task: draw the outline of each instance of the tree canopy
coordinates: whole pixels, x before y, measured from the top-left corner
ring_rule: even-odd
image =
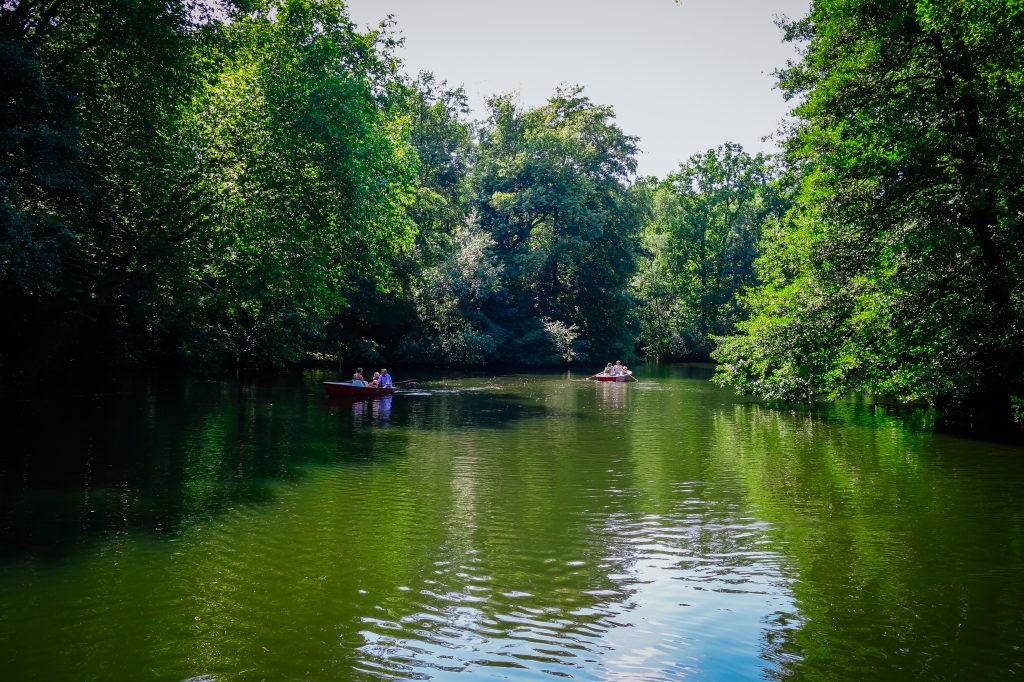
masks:
[[[493,250],[502,266],[503,301],[495,319],[514,335],[504,351],[509,358],[530,358],[537,363],[549,361],[542,353],[556,352],[564,359],[583,358],[590,352],[618,355],[632,353],[633,339],[627,328],[630,304],[626,286],[637,268],[638,241],[643,215],[642,203],[627,183],[636,170],[637,139],[624,134],[613,122],[612,108],[595,105],[582,95],[581,87],[559,90],[545,107],[522,112],[508,95],[490,100],[490,115],[480,134],[479,156],[471,178],[479,226],[493,238]],[[558,328],[566,341],[560,349],[536,343]]]
[[[478,125],[472,159],[463,181],[467,221],[450,233],[454,240],[446,258],[423,271],[414,291],[419,324],[405,336],[398,350],[399,357],[412,361],[473,363],[494,362],[535,365],[587,360],[591,352],[632,356],[634,342],[630,328],[631,301],[626,287],[637,265],[644,201],[631,184],[635,171],[636,142],[615,126],[612,108],[592,104],[579,87],[559,90],[544,107],[524,111],[509,94],[489,100],[489,117]]]
[[[1024,17],[1014,3],[965,3],[940,1],[817,0],[807,18],[783,24],[787,39],[805,44],[803,59],[778,72],[781,89],[795,102],[796,121],[785,142],[786,162],[799,176],[794,208],[757,263],[762,283],[745,298],[752,317],[739,325],[743,334],[719,339],[720,380],[763,397],[786,400],[831,399],[857,389],[906,399],[959,400],[972,395],[1004,396],[1020,391],[1024,358],[1021,345],[1022,200]]]
[[[487,120],[471,125],[464,93],[425,74],[410,80],[392,54],[396,41],[387,22],[375,31],[359,32],[335,0],[297,0],[202,6],[170,0],[90,4],[20,1],[0,7],[3,59],[0,209],[0,291],[6,332],[0,342],[0,361],[8,372],[30,375],[45,365],[157,362],[258,366],[386,355],[411,362],[544,364],[586,359],[591,351],[632,355],[630,280],[636,269],[644,203],[634,189],[636,141],[616,127],[612,108],[591,103],[578,87],[561,90],[543,107],[522,110],[509,95],[493,98]]]
[[[393,43],[387,31],[359,34],[338,2],[286,0],[231,13],[229,22],[196,13],[190,3],[146,2],[101,5],[23,2],[3,6],[4,48],[14,59],[3,62],[13,97],[5,97],[5,146],[12,150],[3,171],[2,298],[12,333],[3,336],[3,360],[32,372],[73,336],[79,352],[117,362],[140,359],[263,365],[295,361],[332,316],[343,309],[360,273],[388,274],[391,259],[411,245],[415,229],[405,210],[415,195],[416,153],[409,141],[405,86],[390,52]],[[16,161],[19,154],[32,157],[32,173]]]
[[[641,304],[638,311],[642,324],[640,343],[647,357],[707,360],[715,345],[713,337],[734,334],[736,323],[745,319],[745,310],[740,303],[740,295],[757,282],[756,263],[766,223],[776,223],[786,208],[771,164],[763,154],[750,156],[739,145],[729,143],[690,158],[677,172],[652,188],[653,212],[644,237],[650,260],[635,285]]]

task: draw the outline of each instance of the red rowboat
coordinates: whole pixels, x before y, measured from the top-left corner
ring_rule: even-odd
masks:
[[[608,375],[598,375],[595,377],[598,381],[611,382],[628,382],[631,378],[632,372],[627,373],[629,374],[623,375],[614,376]]]
[[[323,382],[326,392],[332,396],[353,396],[370,398],[378,396],[391,395],[396,391],[393,387],[380,387],[358,386],[354,385],[350,382]]]

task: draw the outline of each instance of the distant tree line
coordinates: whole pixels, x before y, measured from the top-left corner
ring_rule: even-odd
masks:
[[[481,120],[471,120],[465,95],[426,74],[403,74],[390,24],[361,33],[337,0],[242,0],[196,3],[179,0],[11,0],[0,4],[0,359],[5,376],[33,377],[40,369],[148,363],[259,366],[387,360],[444,365],[597,363],[612,359],[716,359],[719,382],[766,399],[812,401],[861,391],[944,404],[982,399],[1024,406],[1024,377],[1021,228],[1024,139],[1024,15],[1012,2],[816,0],[807,18],[780,21],[786,40],[802,45],[801,57],[776,74],[784,96],[794,102],[794,120],[780,132],[780,156],[752,155],[729,143],[693,156],[665,180],[636,176],[638,141],[616,126],[613,109],[590,102],[579,87],[563,87],[541,108],[523,108],[511,94],[491,98]]]

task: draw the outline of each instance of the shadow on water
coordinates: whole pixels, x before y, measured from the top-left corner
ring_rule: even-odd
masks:
[[[910,433],[943,435],[978,442],[1009,444],[1024,443],[1024,429],[1014,423],[990,422],[974,422],[948,419],[944,413],[926,405],[906,404],[866,396],[853,396],[833,403],[799,404],[747,402],[745,408],[749,410],[770,410],[788,414],[798,419],[807,419],[836,426],[852,426],[873,429],[894,429]]]
[[[1010,422],[954,418],[923,403],[907,404],[875,396],[851,395],[839,401],[809,404],[797,403],[765,403],[751,397],[735,396],[733,402],[747,405],[748,410],[775,410],[799,418],[807,418],[826,424],[872,428],[897,429],[913,433],[930,433],[947,435],[974,441],[1009,444],[1024,443],[1024,429]],[[673,379],[702,382],[710,381],[715,373],[715,363],[659,363],[651,362],[637,368],[637,374],[643,379]]]
[[[273,502],[278,482],[300,479],[309,464],[359,465],[403,455],[411,428],[505,428],[517,420],[544,418],[552,410],[509,393],[497,395],[480,390],[458,390],[435,380],[429,395],[397,395],[367,402],[324,398],[320,381],[335,378],[330,372],[295,371],[212,377],[173,373],[138,374],[100,381],[85,381],[58,395],[11,396],[0,401],[0,426],[6,443],[0,454],[0,561],[31,557],[57,559],[94,540],[129,531],[171,533],[182,526],[241,505]]]

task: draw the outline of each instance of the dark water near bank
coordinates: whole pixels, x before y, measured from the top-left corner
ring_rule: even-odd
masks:
[[[333,375],[297,372],[213,380],[177,375],[130,378],[58,394],[0,401],[0,675],[6,680],[294,680],[437,679],[958,680],[1000,680],[1024,677],[1024,447],[1011,442],[933,433],[928,412],[899,415],[869,404],[846,403],[821,411],[771,411],[709,385],[706,367],[651,367],[638,385],[570,381],[566,374],[437,377],[414,392],[371,403],[326,401],[318,382]]]

